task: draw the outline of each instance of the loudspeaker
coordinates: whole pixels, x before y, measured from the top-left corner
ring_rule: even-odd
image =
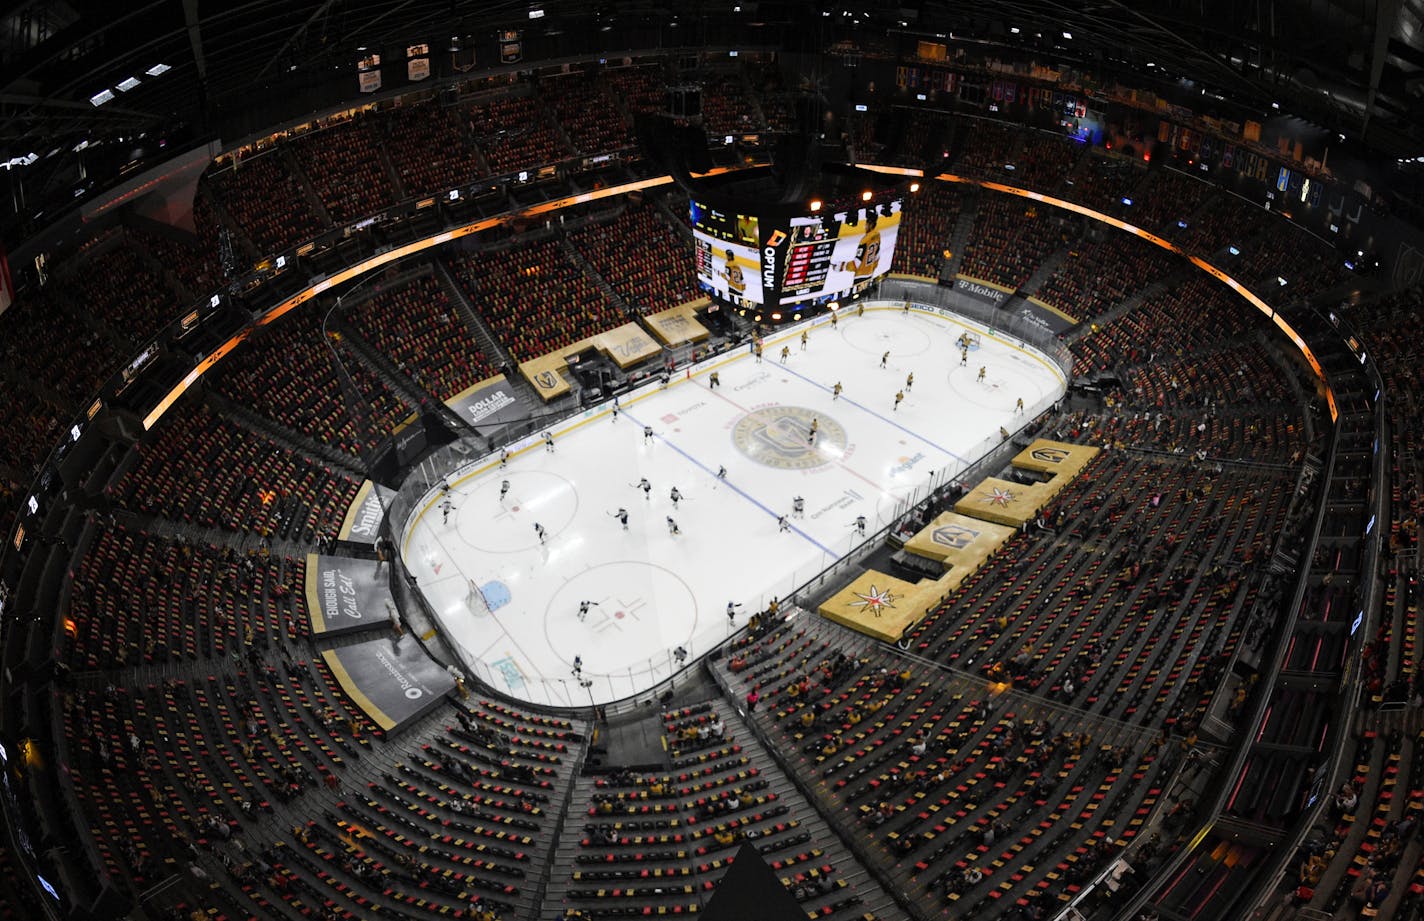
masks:
[[[702,113],[701,100],[701,88],[694,86],[668,87],[666,94],[666,109],[673,116],[679,118],[693,118],[700,117]]]

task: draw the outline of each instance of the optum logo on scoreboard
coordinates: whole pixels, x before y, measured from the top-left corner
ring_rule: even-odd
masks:
[[[786,233],[779,229],[772,232],[763,250],[762,267],[762,283],[764,294],[775,290],[777,275],[777,261],[778,249],[786,239]]]

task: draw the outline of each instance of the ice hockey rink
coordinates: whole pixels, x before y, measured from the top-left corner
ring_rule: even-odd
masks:
[[[1011,431],[1063,396],[1067,384],[1058,366],[1036,351],[928,309],[876,308],[843,310],[834,328],[825,317],[768,336],[761,363],[746,348],[680,371],[665,390],[654,385],[623,397],[616,418],[610,404],[590,409],[550,430],[556,446],[550,453],[537,436],[514,447],[503,470],[495,457],[452,480],[448,516],[437,493],[426,497],[407,527],[401,552],[450,640],[463,649],[467,665],[498,689],[533,702],[574,705],[611,702],[644,691],[711,649],[775,597],[781,599],[861,543],[855,519],[864,516],[869,537],[999,442],[1001,426]],[[957,341],[966,330],[982,337],[963,367]],[[804,498],[804,515],[792,516],[795,496]],[[674,655],[679,646],[688,652],[681,666]],[[712,371],[720,375],[720,387],[708,386]],[[626,530],[615,515],[627,510]]]

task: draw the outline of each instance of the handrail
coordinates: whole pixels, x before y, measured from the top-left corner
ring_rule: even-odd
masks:
[[[744,713],[740,707],[735,707],[737,713],[765,751],[769,754],[783,775],[788,779],[846,849],[872,877],[886,894],[914,921],[928,921],[932,917],[884,870],[879,861],[873,860],[859,836],[845,833],[842,823],[831,819],[833,805],[824,799],[824,794],[803,779],[801,772],[797,771],[750,713]],[[725,698],[731,702],[738,699],[717,668],[709,668],[711,676]]]

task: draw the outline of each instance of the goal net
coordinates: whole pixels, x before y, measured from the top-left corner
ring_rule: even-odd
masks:
[[[467,583],[466,604],[471,614],[477,617],[486,616],[492,616],[493,610],[481,586],[471,578]]]

